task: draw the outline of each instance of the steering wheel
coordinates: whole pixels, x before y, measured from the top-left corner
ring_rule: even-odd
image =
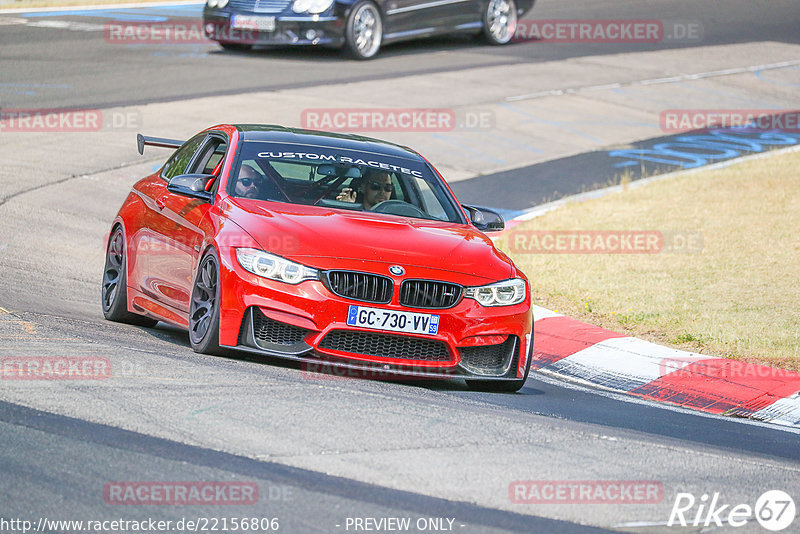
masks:
[[[406,216],[424,218],[428,218],[428,215],[423,211],[414,205],[401,200],[386,200],[375,205],[369,210],[379,213],[393,214],[399,216]]]

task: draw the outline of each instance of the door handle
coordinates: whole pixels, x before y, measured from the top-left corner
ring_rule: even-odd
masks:
[[[161,197],[155,201],[156,205],[157,206],[159,210],[163,210],[165,208],[166,204],[166,197]]]

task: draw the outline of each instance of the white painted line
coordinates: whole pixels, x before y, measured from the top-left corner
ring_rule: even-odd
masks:
[[[780,62],[756,65],[688,74],[683,74],[667,77],[609,84],[549,90],[526,94],[506,97],[504,101],[511,102],[539,98],[547,96],[558,96],[566,94],[574,94],[578,92],[605,89],[614,89],[629,86],[644,86],[678,82],[753,72],[761,70],[771,70],[785,68],[800,65],[800,59]]]
[[[795,393],[789,397],[783,398],[768,406],[752,414],[752,418],[758,420],[771,423],[791,426],[800,425],[800,393]]]
[[[612,83],[608,84],[591,86],[587,86],[581,89],[586,91],[601,90],[614,89],[622,87],[622,83]]]
[[[534,322],[538,321],[545,318],[556,317],[560,317],[564,314],[560,314],[547,309],[536,305],[531,306],[533,312],[534,318]]]
[[[679,76],[643,80],[638,82],[633,82],[633,84],[644,85],[651,85],[667,83],[674,83],[680,81],[685,80],[685,78],[679,75]]]
[[[696,362],[716,358],[682,351],[662,346],[632,337],[622,337],[605,340],[558,361],[549,366],[552,370],[573,376],[620,391],[629,391],[658,379],[664,375]]]
[[[54,29],[64,29],[72,31],[82,31],[86,32],[103,31],[106,26],[99,24],[94,24],[82,22],[54,20],[28,21],[26,26]]]

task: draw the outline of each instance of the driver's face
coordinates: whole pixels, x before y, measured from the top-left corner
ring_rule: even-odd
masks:
[[[391,177],[387,174],[375,174],[367,178],[363,186],[363,191],[364,205],[365,209],[370,209],[377,204],[390,199],[393,189]]]
[[[248,167],[243,166],[239,174],[235,187],[235,192],[237,196],[248,198],[258,198],[260,192],[259,187],[259,181],[260,179],[254,171]]]

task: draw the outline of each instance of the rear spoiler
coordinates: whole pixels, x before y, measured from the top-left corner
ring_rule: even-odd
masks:
[[[140,155],[143,154],[145,146],[152,146],[166,148],[178,148],[184,144],[184,141],[169,139],[145,136],[141,134],[137,134],[137,141],[138,151]]]

